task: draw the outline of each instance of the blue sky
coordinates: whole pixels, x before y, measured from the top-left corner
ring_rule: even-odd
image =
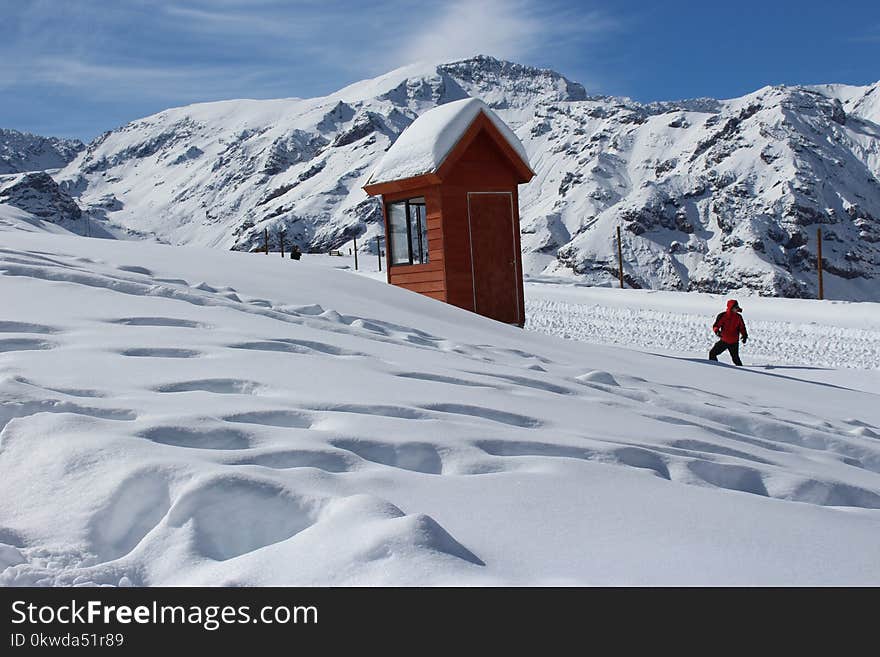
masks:
[[[769,84],[837,82],[864,84],[880,80],[880,1],[742,0],[734,2],[691,1],[565,2],[558,0],[456,0],[444,2],[313,0],[0,0],[0,126],[44,134],[90,139],[107,130],[171,106],[229,98],[307,97],[329,93],[344,85],[419,60],[449,61],[479,53],[554,69],[585,85],[589,92],[626,95],[644,101],[702,96],[735,97]]]

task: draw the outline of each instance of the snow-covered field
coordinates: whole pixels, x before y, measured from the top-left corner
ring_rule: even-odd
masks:
[[[579,338],[573,341],[505,326],[328,265],[337,261],[291,260],[197,248],[99,240],[10,229],[17,217],[6,216],[0,242],[0,584],[19,584],[383,584],[416,585],[472,584],[880,584],[880,391],[876,370],[841,368],[876,367],[877,305],[741,299],[754,340],[743,350],[748,369],[709,364],[700,357],[712,340],[706,325],[721,307],[721,298],[529,284],[529,328]],[[634,345],[642,350],[589,344],[579,339]]]
[[[880,303],[769,298],[734,294],[728,296],[643,290],[619,290],[615,288],[579,286],[566,281],[533,279],[525,287],[529,329],[562,337],[599,344],[625,346],[656,352],[686,354],[704,357],[715,340],[710,329],[716,315],[725,309],[726,298],[738,298],[751,340],[739,349],[745,365],[776,369],[780,366],[809,366],[827,368],[877,369],[880,365]]]
[[[725,295],[625,289],[579,284],[570,279],[534,276],[526,278],[527,330],[595,344],[627,347],[662,354],[703,358],[716,340],[710,328],[715,316],[724,309],[728,298],[737,298],[745,308],[744,316],[751,338],[747,345],[740,347],[740,355],[748,367],[775,370],[787,368],[825,370],[811,376],[833,377],[835,369],[872,371],[839,373],[847,380],[866,380],[880,388],[880,303],[831,300],[822,301],[759,297],[747,290]],[[303,258],[314,264],[354,271],[354,258],[306,254]],[[359,259],[359,274],[381,281],[387,280],[384,271],[379,271],[376,255],[362,254]]]

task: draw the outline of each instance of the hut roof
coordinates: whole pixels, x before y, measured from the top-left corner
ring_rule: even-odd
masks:
[[[402,133],[380,161],[368,180],[367,186],[415,177],[437,171],[476,118],[481,112],[489,119],[523,162],[529,168],[528,158],[521,142],[513,132],[484,102],[476,98],[467,98],[435,107],[421,115]]]

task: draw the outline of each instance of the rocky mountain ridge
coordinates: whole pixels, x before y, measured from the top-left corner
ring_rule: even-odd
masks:
[[[274,243],[281,229],[304,250],[336,249],[357,235],[364,248],[376,248],[372,236],[382,232],[380,206],[360,190],[376,161],[416,116],[436,105],[469,96],[481,97],[516,131],[528,153],[537,178],[520,190],[525,272],[606,285],[617,278],[615,228],[622,226],[626,281],[634,287],[722,292],[744,288],[765,295],[804,297],[815,295],[817,230],[822,230],[826,297],[880,300],[880,83],[869,86],[768,87],[734,100],[703,99],[643,104],[624,98],[591,95],[580,85],[555,72],[482,57],[441,65],[413,65],[348,87],[322,98],[215,102],[170,109],[108,132],[90,144],[54,177],[61,189],[107,232],[123,237],[150,235],[173,244],[189,243],[243,250],[259,249],[265,227]]]
[[[43,137],[15,130],[5,129],[0,128],[0,175],[61,168],[70,162],[85,146],[81,141],[51,137]]]

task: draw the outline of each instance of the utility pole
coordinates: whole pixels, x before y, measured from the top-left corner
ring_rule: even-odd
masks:
[[[822,253],[822,232],[821,227],[817,229],[817,260],[818,282],[818,299],[823,301],[824,297],[823,273],[822,262],[823,258]]]
[[[282,258],[284,258],[284,240],[285,232],[282,228],[279,232],[280,242],[280,253]]]
[[[264,228],[264,247],[265,253],[268,257],[269,253],[268,229],[269,228]]]
[[[618,255],[619,275],[619,284],[621,289],[625,288],[624,287],[624,282],[623,265],[622,252],[621,231],[620,226],[617,226],[617,251]]]
[[[357,244],[356,237],[354,237],[353,240],[354,265],[355,271],[359,270],[358,269],[358,261]]]

